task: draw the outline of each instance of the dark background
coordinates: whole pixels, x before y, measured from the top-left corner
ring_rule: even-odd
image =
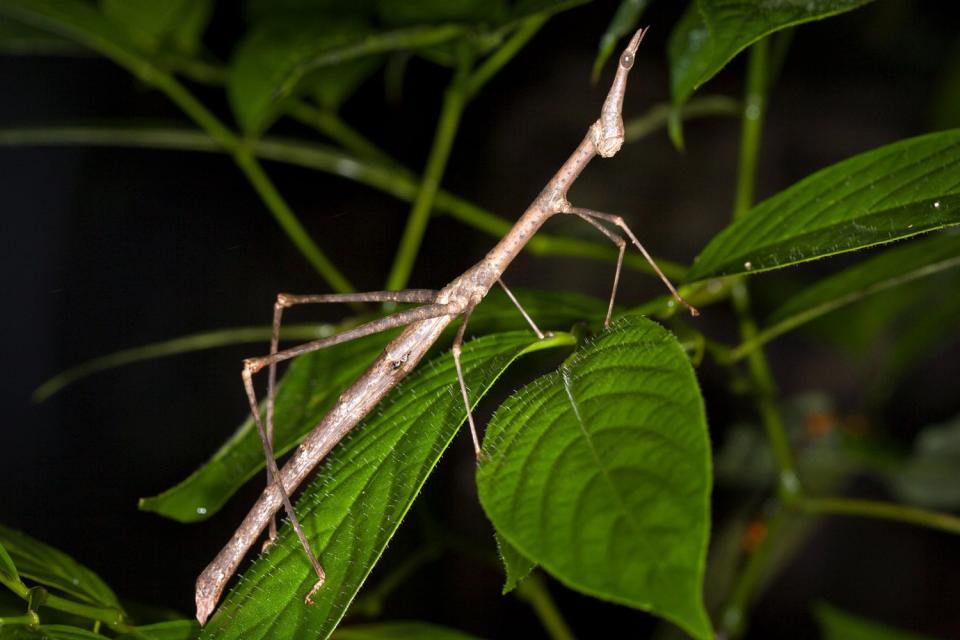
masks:
[[[255,480],[210,521],[186,527],[136,510],[136,498],[164,490],[202,464],[245,416],[238,361],[265,348],[226,348],[121,368],[86,379],[40,405],[31,404],[29,393],[47,378],[77,363],[120,349],[215,328],[267,324],[276,291],[318,291],[324,288],[226,156],[122,149],[0,148],[3,290],[3,431],[0,521],[63,549],[102,575],[123,598],[192,611],[193,580],[237,525],[261,486]],[[856,153],[960,120],[960,106],[936,106],[950,67],[958,66],[957,12],[950,3],[889,1],[799,29],[772,97],[760,164],[758,197],[766,197],[821,167]],[[600,106],[609,72],[596,88],[589,83],[590,64],[614,4],[600,3],[560,15],[488,86],[466,112],[443,185],[510,219],[519,214],[579,140]],[[877,521],[838,519],[823,522],[758,603],[750,638],[807,638],[816,634],[809,607],[821,598],[852,612],[941,637],[960,637],[958,539],[929,531]],[[735,118],[688,123],[685,154],[676,153],[662,132],[626,148],[612,161],[593,164],[571,193],[575,203],[625,215],[652,253],[687,263],[727,221],[733,196],[738,130]],[[111,119],[185,120],[161,94],[147,90],[110,62],[94,58],[0,57],[0,126]],[[267,169],[320,246],[361,290],[382,288],[409,205],[345,180],[282,165]],[[469,554],[450,553],[429,564],[388,602],[386,618],[425,618],[488,637],[535,637],[542,632],[524,603],[499,597],[500,573]],[[342,110],[349,122],[412,167],[423,167],[448,71],[414,60],[399,105],[385,103],[380,75],[372,78]],[[474,496],[470,440],[463,433],[443,462],[369,584],[419,546],[425,522],[437,520],[484,552],[492,552],[491,533]],[[923,426],[957,415],[960,349],[949,344],[897,390],[879,420],[905,443]],[[856,369],[835,351],[793,335],[768,349],[783,395],[824,389],[843,411],[855,411],[860,399]],[[410,286],[436,288],[479,259],[495,240],[443,216],[431,222]],[[624,109],[628,118],[669,97],[664,45],[680,8],[661,1],[645,17],[654,28],[642,48]],[[511,285],[606,294],[612,265],[572,259],[539,259],[522,256],[508,274]],[[578,596],[553,583],[552,590],[577,634],[599,638],[598,622],[627,625],[630,637],[654,626],[649,616]],[[749,408],[729,401],[721,372],[707,365],[700,372],[715,442],[736,418],[750,418]],[[206,43],[225,58],[243,25],[238,11],[221,2]],[[696,325],[710,336],[733,341],[736,329],[726,308],[709,307]],[[661,292],[658,282],[627,271],[619,300],[633,304]],[[742,59],[737,60],[704,90],[736,96],[741,92]],[[854,261],[847,256],[791,271],[792,279],[810,278]],[[718,521],[745,495],[718,487],[715,498]],[[592,237],[590,229],[563,221],[550,223],[550,231]],[[296,319],[336,319],[346,311],[334,308],[300,312]],[[229,111],[216,90],[197,90],[225,118]],[[506,377],[499,398],[529,379],[529,371]],[[865,479],[853,488],[863,496],[883,497],[882,489]],[[311,137],[311,133],[286,121],[274,131]],[[778,287],[778,273],[754,278],[759,287]]]

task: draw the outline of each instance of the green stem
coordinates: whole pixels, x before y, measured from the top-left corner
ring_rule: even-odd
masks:
[[[762,39],[752,46],[749,53],[746,86],[743,108],[737,182],[732,218],[736,219],[746,215],[752,206],[755,189],[757,164],[765,110],[768,72],[768,40]],[[779,492],[782,499],[789,501],[798,496],[801,490],[785,426],[776,404],[776,386],[766,357],[762,349],[756,349],[748,355],[748,368],[755,391],[755,402],[776,459],[779,471]],[[749,294],[745,279],[741,277],[735,280],[731,289],[731,297],[738,319],[742,343],[756,339],[758,330],[750,310]]]
[[[123,613],[116,609],[92,606],[80,603],[55,595],[48,595],[42,606],[50,608],[107,624],[110,628],[120,631],[129,631],[131,627],[123,623]]]
[[[685,121],[704,117],[723,116],[734,116],[743,114],[740,102],[730,97],[718,95],[695,98],[684,104],[680,109],[680,120]],[[625,142],[635,142],[667,126],[675,108],[671,102],[665,102],[653,106],[643,115],[625,122]]]
[[[386,290],[398,290],[406,287],[421,243],[440,183],[443,177],[466,101],[466,84],[472,65],[472,57],[462,48],[454,77],[446,91],[436,133],[419,190],[413,204],[395,259],[385,286]]]
[[[750,353],[747,360],[750,377],[754,388],[755,404],[774,454],[778,468],[778,487],[781,499],[788,502],[800,495],[801,488],[792,451],[790,447],[786,428],[776,403],[776,385],[763,349],[756,349]],[[737,313],[742,342],[752,341],[757,334],[757,327],[750,312],[748,288],[740,277],[733,282],[731,290],[731,300]]]
[[[756,590],[764,576],[774,550],[784,529],[786,514],[781,508],[768,520],[766,534],[738,574],[730,595],[721,610],[717,624],[719,631],[718,637],[732,639],[740,637],[746,628],[746,617]]]
[[[32,400],[37,403],[42,402],[72,383],[101,371],[138,362],[169,356],[232,345],[250,343],[263,343],[269,341],[273,331],[269,325],[261,327],[240,327],[200,333],[114,352],[82,363],[65,371],[46,381],[33,392]],[[304,341],[330,335],[338,329],[337,324],[295,324],[284,326],[282,339]]]
[[[768,44],[768,39],[762,39],[751,47],[749,51],[746,85],[743,108],[737,182],[732,216],[735,220],[748,213],[753,203],[756,180],[756,173],[762,129],[766,105]]]
[[[0,617],[0,626],[7,625],[13,626],[14,625],[35,625],[39,624],[39,617],[33,612],[30,614],[20,616]]]
[[[312,240],[304,227],[270,180],[253,154],[245,149],[239,149],[233,153],[235,160],[261,198],[290,239],[316,270],[337,293],[345,293],[355,291],[354,287]]]
[[[381,163],[390,166],[396,165],[396,161],[368,139],[347,124],[336,112],[317,108],[302,101],[293,101],[287,110],[292,117],[302,123],[315,129],[348,151],[363,159]]]
[[[846,498],[821,498],[805,497],[798,500],[794,506],[807,514],[857,516],[903,522],[960,535],[960,518],[951,514],[891,503],[878,501]]]
[[[367,185],[405,201],[411,201],[416,197],[419,181],[416,175],[401,167],[390,167],[361,161],[340,151],[319,145],[275,137],[267,137],[251,142],[251,151],[259,158],[326,172]],[[180,128],[106,127],[65,126],[0,130],[0,145],[20,145],[37,144],[52,145],[75,144],[182,150],[200,152],[221,152],[226,151],[205,133]],[[511,228],[512,222],[444,190],[438,190],[434,203],[435,209],[481,231],[498,238]],[[613,248],[591,241],[539,233],[531,239],[526,248],[532,255],[547,256],[582,257],[615,262],[618,254]],[[685,266],[657,257],[657,262],[666,275],[673,279],[682,280],[686,271]],[[643,256],[627,254],[624,260],[625,266],[647,273],[653,273]]]
[[[466,89],[467,100],[472,99],[489,80],[519,52],[540,29],[546,22],[548,18],[544,15],[535,15],[523,21],[510,38],[482,63],[472,74],[467,82]]]
[[[529,604],[532,608],[552,640],[574,640],[574,636],[549,592],[544,580],[539,573],[534,572],[518,585],[515,592],[517,596]]]
[[[747,78],[742,119],[737,181],[732,218],[739,219],[750,211],[754,198],[756,175],[766,98],[768,45],[767,40],[761,40],[752,46],[749,52]],[[778,468],[778,491],[781,502],[788,504],[798,501],[802,492],[785,426],[776,404],[776,385],[763,349],[758,349],[750,353],[748,360],[748,371],[755,393],[755,404],[774,454]],[[721,614],[719,624],[725,637],[736,638],[745,630],[747,612],[783,527],[784,513],[781,507],[769,522],[766,536],[737,576],[733,589]],[[757,327],[750,310],[749,292],[743,276],[734,279],[731,288],[731,300],[738,319],[742,342],[748,342],[756,337]]]
[[[226,150],[231,153],[281,227],[312,265],[336,292],[353,292],[353,287],[333,265],[308,235],[299,221],[238,137],[184,87],[176,78],[145,60],[141,60],[113,47],[102,44],[97,48],[102,53],[161,91]]]

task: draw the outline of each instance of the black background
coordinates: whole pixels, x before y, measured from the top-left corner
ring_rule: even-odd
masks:
[[[0,148],[3,298],[3,431],[0,520],[67,551],[102,575],[123,598],[192,611],[193,581],[242,517],[261,486],[254,481],[210,521],[186,527],[136,510],[136,499],[166,489],[200,465],[245,417],[238,360],[263,350],[257,347],[226,348],[121,368],[86,379],[38,406],[29,395],[42,381],[76,363],[120,349],[210,329],[268,323],[275,291],[322,291],[321,284],[226,156],[123,149]],[[931,112],[950,63],[958,64],[957,20],[951,3],[890,1],[799,29],[771,101],[760,164],[758,197],[770,195],[820,167],[856,153],[937,127]],[[579,140],[601,103],[609,72],[597,87],[587,80],[597,42],[615,5],[601,2],[555,18],[467,109],[443,185],[510,219],[519,214]],[[816,635],[809,607],[821,598],[852,612],[941,637],[960,637],[957,538],[876,520],[825,520],[755,608],[750,638],[806,638]],[[593,164],[571,193],[576,204],[624,214],[653,253],[687,263],[727,221],[733,196],[738,129],[734,118],[689,123],[686,154],[677,154],[662,133],[625,148],[614,160]],[[184,120],[164,96],[140,86],[121,69],[101,58],[0,58],[0,126],[105,119]],[[382,288],[409,205],[345,180],[285,166],[268,165],[269,172],[319,244],[360,290]],[[500,574],[467,554],[447,554],[425,567],[388,602],[386,618],[425,618],[489,637],[535,637],[542,632],[524,603],[499,596]],[[416,60],[409,69],[402,104],[386,104],[378,75],[345,105],[346,119],[412,167],[423,167],[448,72]],[[476,501],[469,439],[462,433],[372,577],[372,584],[420,543],[422,522],[436,518],[484,551],[492,550],[490,529]],[[921,427],[957,414],[960,352],[953,343],[904,383],[878,420],[905,443]],[[785,396],[818,388],[833,395],[842,411],[857,408],[859,386],[854,370],[839,354],[797,336],[774,342],[768,352]],[[432,220],[410,286],[436,288],[473,263],[492,245],[494,239],[445,217]],[[633,73],[624,113],[634,116],[669,96],[664,44],[680,8],[662,1],[646,16],[653,27]],[[508,273],[511,284],[605,295],[611,272],[609,263],[521,257]],[[554,584],[551,589],[580,637],[605,637],[601,625],[616,624],[639,636],[655,623],[646,615],[578,596]],[[725,426],[750,410],[728,400],[721,373],[707,366],[700,372],[714,441],[722,442]],[[238,10],[221,3],[206,42],[224,58],[243,26]],[[709,335],[733,341],[735,328],[727,310],[710,307],[696,324]],[[661,291],[658,282],[627,271],[620,301],[638,302]],[[742,57],[706,87],[708,93],[740,94]],[[852,262],[846,257],[793,270],[793,278],[809,278]],[[714,506],[719,519],[745,496],[718,488]],[[230,117],[220,92],[198,87],[198,94],[222,116]],[[550,231],[593,237],[576,223],[551,222]],[[335,319],[343,309],[301,311],[297,319]],[[530,371],[505,378],[499,398],[529,379]],[[862,495],[884,497],[880,489],[864,479],[853,488]],[[312,133],[286,121],[276,131],[312,137]],[[778,274],[755,278],[759,287],[776,286]]]

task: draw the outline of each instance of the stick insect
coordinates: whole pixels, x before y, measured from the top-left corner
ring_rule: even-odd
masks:
[[[322,295],[279,295],[275,304],[270,355],[244,360],[242,379],[267,461],[268,485],[227,544],[197,579],[196,591],[197,618],[203,625],[213,611],[224,588],[246,554],[269,524],[269,543],[276,534],[274,516],[283,506],[318,579],[304,600],[308,603],[324,581],[324,572],[299,523],[289,497],[327,454],[415,367],[449,324],[462,317],[451,350],[476,455],[480,457],[480,446],[460,363],[461,347],[471,313],[493,286],[499,283],[540,339],[544,334],[505,285],[500,276],[540,227],[555,214],[571,214],[591,225],[616,245],[619,251],[605,323],[610,322],[627,241],[604,224],[618,228],[644,256],[676,300],[696,316],[699,312],[682,298],[621,217],[574,206],[567,200],[568,190],[594,156],[613,157],[624,142],[622,107],[628,74],[647,29],[637,31],[619,59],[617,71],[597,121],[589,127],[586,136],[512,228],[481,261],[440,290],[414,290]],[[282,470],[278,468],[272,449],[273,410],[277,363],[313,351],[396,327],[406,327],[362,375],[343,393],[328,413],[296,449]],[[281,351],[277,350],[283,310],[296,305],[333,302],[399,302],[421,304],[334,335]],[[261,420],[261,412],[251,378],[266,366],[268,374],[265,420]]]

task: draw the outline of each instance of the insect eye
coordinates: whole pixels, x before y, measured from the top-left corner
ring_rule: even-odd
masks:
[[[622,55],[620,63],[622,67],[626,69],[630,69],[634,62],[634,56],[631,52],[626,52]]]

